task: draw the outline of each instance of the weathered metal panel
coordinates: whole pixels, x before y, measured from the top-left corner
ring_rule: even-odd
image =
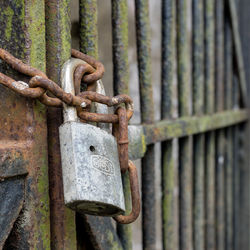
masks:
[[[6,247],[12,247],[12,249],[49,249],[50,245],[50,232],[48,184],[47,149],[46,113],[44,107],[39,102],[24,98],[1,86],[0,87],[1,109],[0,125],[1,123],[0,138],[2,163],[1,166],[1,174],[11,176],[0,184],[1,192],[5,193],[6,201],[2,200],[1,204],[9,204],[9,208],[17,206],[15,211],[11,210],[16,217],[22,207],[22,211],[19,215],[18,221],[13,228],[11,234],[11,240],[7,240]],[[44,1],[1,1],[0,26],[0,46],[31,65],[45,71],[45,26],[44,5]],[[25,80],[26,78],[17,73],[1,62],[1,72],[7,72],[15,78]],[[8,198],[11,193],[16,190],[16,199]],[[1,218],[9,215],[6,210],[1,215]],[[10,165],[7,169],[4,161],[9,161]],[[28,174],[25,178],[23,175],[27,169]],[[8,236],[9,229],[4,237]],[[10,218],[14,223],[14,217]],[[16,171],[17,166],[21,169]]]

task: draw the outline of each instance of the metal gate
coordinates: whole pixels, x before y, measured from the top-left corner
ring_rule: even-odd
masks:
[[[236,5],[235,0],[161,0],[161,40],[161,108],[161,121],[155,121],[154,110],[151,56],[149,7],[148,0],[135,0],[135,17],[141,124],[129,127],[137,133],[131,138],[130,155],[132,159],[142,159],[141,171],[142,221],[143,249],[156,249],[156,217],[161,217],[162,235],[162,249],[204,249],[249,249],[249,146],[247,98],[247,86],[249,82],[245,77]],[[132,249],[132,233],[130,225],[115,225],[111,219],[77,214],[65,207],[63,202],[62,181],[58,128],[62,121],[61,109],[55,108],[47,108],[37,101],[25,98],[0,85],[1,110],[0,123],[0,198],[0,249]],[[71,28],[69,0],[44,0],[9,1],[0,0],[0,47],[7,50],[17,57],[47,73],[49,78],[60,84],[60,71],[63,64],[71,55]],[[113,94],[129,93],[128,28],[128,4],[126,0],[112,0]],[[98,58],[97,0],[79,0],[79,29],[77,34],[81,51]],[[161,214],[156,214],[155,169],[155,145],[161,142],[161,189],[162,193]],[[25,80],[25,77],[17,73],[1,61],[0,71]],[[130,207],[128,178],[125,174],[123,178],[127,207]],[[249,53],[249,46],[244,52]]]

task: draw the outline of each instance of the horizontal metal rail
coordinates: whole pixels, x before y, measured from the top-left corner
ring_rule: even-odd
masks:
[[[142,158],[146,150],[146,146],[154,143],[187,136],[206,132],[230,126],[244,122],[248,120],[248,113],[247,109],[240,109],[238,110],[232,110],[220,112],[210,115],[183,117],[177,119],[171,120],[163,120],[153,123],[155,124],[133,125],[129,126],[130,148],[130,158],[135,159]],[[137,129],[137,136],[133,136],[136,134],[135,131]],[[138,133],[139,129],[141,133]]]

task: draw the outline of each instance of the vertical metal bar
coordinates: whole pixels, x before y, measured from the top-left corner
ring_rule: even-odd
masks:
[[[239,134],[239,130],[238,126],[234,126],[233,129],[233,202],[233,249],[239,249],[240,221],[239,222],[240,206],[239,198],[240,196],[240,174],[238,156],[238,151],[239,145],[238,140]],[[237,78],[236,75],[233,75],[233,107],[235,108],[239,108],[239,83]]]
[[[149,12],[148,0],[136,0],[135,3],[136,28],[137,46],[138,63],[139,75],[140,95],[141,113],[141,121],[144,123],[152,123],[154,120],[154,115],[153,94],[151,78],[151,60],[150,35]],[[143,202],[142,207],[143,215],[142,213],[143,229],[143,245],[144,249],[155,249],[155,231],[156,227],[155,223],[156,219],[155,210],[155,186],[154,153],[154,145],[150,145],[147,147],[147,151],[142,161],[142,198]]]
[[[249,230],[250,232],[249,225],[249,162],[247,158],[247,156],[249,153],[249,130],[248,126],[250,126],[246,123],[244,123],[239,125],[240,133],[239,140],[239,144],[238,151],[239,149],[238,159],[240,170],[240,202],[239,200],[240,206],[240,211],[239,215],[240,225],[240,232],[239,249],[249,249]]]
[[[129,94],[129,86],[128,79],[129,81],[128,54],[128,8],[126,0],[112,0],[112,25],[113,59],[113,77],[114,95],[122,94]],[[125,225],[117,224],[117,232],[120,238],[122,245],[125,250],[132,249],[132,232],[131,225]],[[125,203],[128,213],[131,207],[130,188],[128,173],[126,173],[122,176],[123,180],[123,183],[125,199]]]
[[[80,10],[80,50],[84,53],[85,53],[96,58],[98,57],[98,42],[97,21],[97,0],[79,0]]]
[[[213,131],[206,134],[205,143],[205,150],[206,154],[205,161],[205,222],[206,220],[205,229],[205,249],[210,250],[215,249],[215,188],[214,190],[215,184],[215,132]],[[212,114],[214,111],[215,92],[214,91],[214,51],[214,34],[215,30],[214,21],[214,10],[215,0],[205,0],[204,4],[205,26],[205,66],[205,112],[208,114]]]
[[[180,211],[180,249],[193,249],[192,234],[192,140],[190,137],[186,137],[179,140],[179,167],[180,189],[180,205],[179,203]],[[188,0],[178,0],[177,3],[177,56],[178,60],[177,64],[178,70],[178,84],[179,116],[186,116],[190,115],[190,105],[191,101],[190,86],[190,77],[189,66],[190,62],[189,58],[188,41],[188,20],[187,16]]]
[[[65,207],[63,195],[62,175],[60,155],[60,151],[58,127],[62,124],[62,118],[61,109],[50,107],[48,110],[47,116],[48,126],[49,159],[50,192],[51,229],[51,249],[76,249],[75,215],[73,211]],[[71,57],[71,43],[70,28],[69,5],[69,0],[46,0],[46,37],[47,45],[46,49],[47,53],[47,73],[48,77],[60,85],[60,72],[64,62]]]
[[[227,144],[226,142],[225,169],[225,219],[226,217],[225,226],[225,246],[227,250],[232,250],[233,248],[233,189],[233,147],[233,128],[231,127],[226,129],[226,136]],[[233,97],[232,92],[233,94],[233,82],[232,76],[233,68],[232,39],[232,35],[231,28],[228,16],[229,15],[225,15],[225,42],[226,40],[225,47],[225,108],[229,110],[233,108]]]
[[[219,130],[216,134],[216,248],[219,250],[224,250],[225,244],[225,226],[224,213],[225,209],[224,203],[225,199],[224,194],[224,171],[225,161],[224,156],[225,148],[224,150],[225,142],[225,135],[223,130]],[[221,0],[216,1],[215,10],[216,32],[215,39],[215,75],[216,111],[218,112],[223,110],[224,102],[224,2],[225,1]]]
[[[128,95],[129,91],[129,86],[128,82],[129,78],[128,61],[128,8],[126,0],[112,0],[112,27],[113,49],[113,71],[114,77],[113,81],[114,89],[114,93],[115,95],[123,93]]]
[[[248,105],[247,91],[246,80],[245,76],[244,63],[241,47],[240,34],[239,35],[238,19],[237,10],[235,0],[228,0],[227,3],[229,6],[229,13],[231,18],[232,30],[235,53],[236,63],[237,61],[236,67],[239,77],[240,90],[242,97],[243,103],[245,106]]]
[[[175,195],[176,179],[176,170],[174,166],[173,143],[172,141],[167,141],[162,143],[162,221],[163,249],[165,250],[178,249],[178,230],[176,218],[178,215],[175,209],[178,202]],[[161,91],[162,95],[161,102],[161,118],[166,119],[171,118],[173,114],[173,94],[174,68],[174,64],[175,56],[174,52],[175,42],[175,19],[176,15],[175,2],[174,0],[163,0],[162,3],[162,68],[161,75],[162,87]]]
[[[243,104],[249,105],[248,95],[249,91],[249,82],[246,78],[249,74],[248,68],[244,67],[244,61],[246,66],[248,62],[249,52],[249,38],[247,30],[248,30],[249,10],[249,1],[229,1],[229,8],[231,12],[231,19],[235,52],[235,60],[237,64],[236,67],[240,83],[241,91],[241,99],[243,99]],[[235,234],[238,234],[238,242],[241,243],[237,245],[238,249],[242,248],[249,249],[250,245],[249,237],[250,233],[250,224],[249,214],[250,210],[249,193],[250,189],[249,182],[250,175],[249,170],[250,161],[249,154],[249,131],[249,122],[240,126],[242,130],[243,140],[244,141],[243,145],[239,144],[237,148],[240,153],[242,159],[238,159],[238,167],[241,174],[240,178],[241,189],[239,195],[242,199],[239,201],[241,210],[238,214],[234,215],[237,216],[239,221],[239,225],[241,226]],[[240,149],[244,145],[244,150]],[[238,11],[239,17],[237,14]],[[244,54],[242,53],[244,50]]]
[[[198,116],[203,114],[204,110],[204,44],[204,30],[203,7],[203,0],[193,0],[192,5],[193,15],[193,113]],[[204,134],[198,134],[193,137],[193,159],[194,176],[193,178],[194,192],[193,205],[194,203],[193,212],[193,231],[194,249],[204,249],[204,154],[205,138]]]

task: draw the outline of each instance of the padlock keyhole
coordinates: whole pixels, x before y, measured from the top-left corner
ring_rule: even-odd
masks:
[[[95,147],[91,145],[89,148],[91,152],[94,152],[95,151]]]

